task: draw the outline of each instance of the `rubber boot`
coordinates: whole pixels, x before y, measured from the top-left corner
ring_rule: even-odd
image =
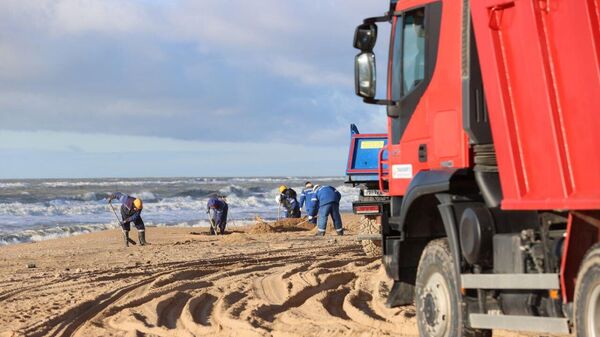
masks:
[[[129,231],[123,231],[124,240],[126,248],[127,247],[129,247]]]
[[[138,234],[139,241],[140,245],[144,246],[145,244],[146,246],[145,235],[145,231],[139,231]]]

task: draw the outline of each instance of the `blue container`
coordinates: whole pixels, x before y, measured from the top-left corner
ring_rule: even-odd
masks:
[[[383,150],[382,158],[387,161],[387,152],[386,148],[387,142],[387,134],[360,134],[356,126],[352,123],[351,128],[351,135],[350,148],[346,170],[346,174],[349,178],[349,181],[354,183],[378,181],[379,152]],[[382,168],[387,172],[387,164]]]

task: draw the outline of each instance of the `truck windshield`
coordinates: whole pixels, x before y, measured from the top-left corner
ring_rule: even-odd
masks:
[[[403,15],[397,17],[396,25],[393,31],[393,36],[391,76],[391,100],[399,100],[417,86],[425,77],[425,41],[424,8],[414,10],[403,13]]]

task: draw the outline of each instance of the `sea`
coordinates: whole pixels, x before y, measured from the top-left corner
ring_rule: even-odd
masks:
[[[107,202],[107,197],[114,192],[120,192],[141,198],[144,203],[142,217],[147,227],[164,227],[168,226],[187,227],[208,227],[206,205],[209,197],[216,193],[225,196],[229,206],[228,224],[234,226],[253,223],[258,215],[266,220],[274,220],[283,215],[275,200],[278,193],[278,187],[283,184],[295,189],[299,196],[306,181],[310,181],[316,184],[333,186],[341,192],[342,198],[340,205],[341,211],[350,211],[352,202],[358,198],[358,189],[345,184],[345,177],[191,177],[187,178],[126,178],[66,179],[0,180],[0,245],[32,242],[110,229],[119,228],[117,220]],[[113,201],[119,214],[119,201]]]

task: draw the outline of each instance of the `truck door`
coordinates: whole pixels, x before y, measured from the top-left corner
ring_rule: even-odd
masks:
[[[392,20],[392,27],[388,69],[388,85],[387,98],[397,104],[388,106],[388,120],[390,172],[390,195],[404,195],[412,179],[419,171],[444,168],[461,168],[467,166],[468,152],[467,138],[462,129],[461,99],[461,24],[463,16],[461,2],[436,1],[417,5],[413,2],[401,2],[397,7]]]

